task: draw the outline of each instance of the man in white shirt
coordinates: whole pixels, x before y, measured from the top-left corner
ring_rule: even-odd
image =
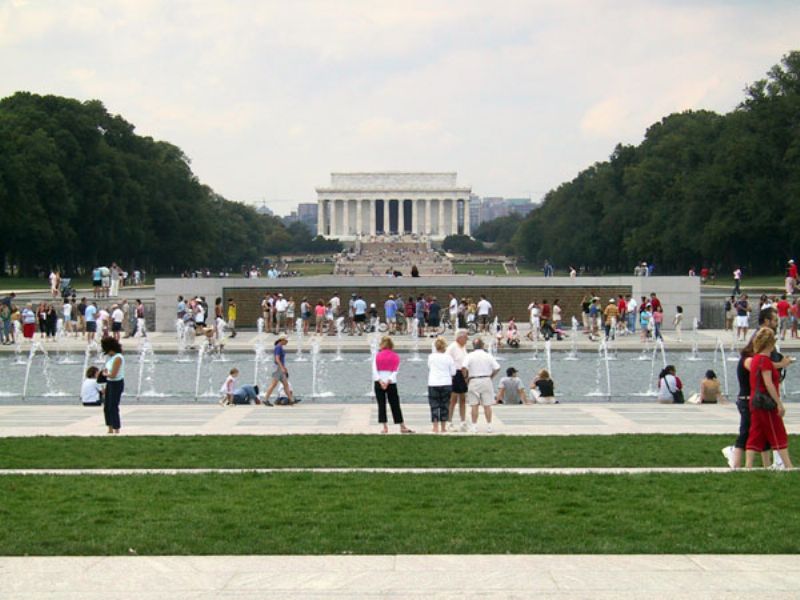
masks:
[[[73,308],[71,303],[66,297],[62,308],[63,314],[63,323],[64,331],[65,335],[73,332],[72,323],[72,312]]]
[[[112,308],[111,318],[112,322],[112,335],[115,340],[119,341],[124,319],[124,313],[120,307],[116,303]]]
[[[339,313],[340,305],[340,300],[338,292],[334,292],[334,294],[330,300],[330,304],[333,312],[334,317],[338,317]]]
[[[492,311],[492,306],[485,296],[481,295],[477,307],[478,320],[481,331],[487,331]]]
[[[533,300],[528,307],[530,318],[530,330],[527,335],[528,339],[538,341],[540,329],[540,308],[537,302]]]
[[[631,294],[627,294],[625,299],[626,305],[626,320],[629,333],[634,334],[635,332],[635,328],[638,315],[638,304],[635,299]]]
[[[275,329],[276,336],[282,328],[285,328],[288,305],[288,301],[281,292],[279,293],[275,305],[276,314]]]
[[[492,380],[500,370],[500,366],[493,356],[484,351],[484,341],[480,338],[474,338],[473,343],[473,352],[469,353],[464,364],[467,375],[468,386],[467,399],[471,407],[471,413],[472,423],[469,430],[476,434],[479,406],[483,406],[485,418],[487,422],[487,433],[492,433],[492,405],[495,401],[495,395]]]
[[[446,352],[454,361],[456,372],[452,379],[452,386],[450,403],[449,408],[449,431],[455,431],[456,429],[453,425],[453,416],[456,404],[458,404],[461,424],[460,425],[460,431],[467,431],[466,414],[466,402],[465,395],[467,391],[466,372],[465,374],[464,366],[467,356],[466,346],[468,338],[468,332],[464,329],[459,329],[456,333],[456,340],[449,345]]]
[[[449,295],[449,302],[448,311],[450,323],[454,331],[456,331],[458,326],[457,322],[458,310],[458,301],[454,295],[451,292]]]

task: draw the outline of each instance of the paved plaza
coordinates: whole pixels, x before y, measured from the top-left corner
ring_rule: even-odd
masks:
[[[507,556],[459,555],[373,556],[213,556],[0,558],[0,596],[7,600],[107,600],[217,600],[349,598],[413,600],[516,599],[581,599],[610,600],[678,598],[707,599],[794,599],[800,596],[800,563],[796,556],[680,555],[511,555]]]
[[[362,434],[378,433],[377,407],[367,400],[363,404],[317,404],[304,402],[295,406],[267,407],[260,405],[221,407],[217,404],[193,405],[122,405],[122,435],[217,435]],[[739,414],[734,405],[661,405],[650,403],[591,403],[581,404],[494,406],[493,435],[538,435],[696,433],[734,435],[739,426]],[[31,405],[0,405],[0,436],[79,436],[106,435],[102,407]],[[430,431],[429,407],[423,404],[410,404],[403,407],[405,422],[420,434]],[[800,413],[791,405],[785,419],[788,433],[800,433]],[[481,414],[477,435],[487,435],[485,422]],[[449,433],[446,435],[476,435],[468,433]]]

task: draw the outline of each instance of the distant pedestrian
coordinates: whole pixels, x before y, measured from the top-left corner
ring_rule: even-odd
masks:
[[[733,294],[738,296],[741,292],[741,288],[742,270],[737,266],[733,272],[734,286],[733,290]]]

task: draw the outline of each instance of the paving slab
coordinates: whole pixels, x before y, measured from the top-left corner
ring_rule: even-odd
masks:
[[[372,403],[352,404],[319,404],[305,402],[290,407],[195,405],[125,405],[121,407],[122,435],[228,435],[237,434],[260,435],[302,434],[377,434],[380,430],[377,421],[377,410]],[[739,413],[732,404],[708,405],[633,405],[625,403],[572,403],[553,405],[498,405],[494,407],[493,432],[488,434],[482,414],[478,423],[478,433],[449,433],[445,435],[540,435],[687,433],[730,434],[738,433]],[[0,437],[49,436],[83,436],[106,435],[102,408],[46,405],[1,405],[0,410]],[[431,430],[428,407],[421,405],[403,406],[406,422],[419,433],[428,434]],[[797,410],[790,410],[785,420],[788,433],[800,433],[800,417]],[[397,434],[398,428],[390,424],[391,434]]]
[[[4,599],[133,598],[139,600],[229,598],[393,598],[478,599],[544,598],[572,599],[583,598],[733,598],[797,598],[800,588],[800,557],[793,555],[760,556],[744,555],[433,555],[393,556],[300,556],[0,557],[0,594]]]

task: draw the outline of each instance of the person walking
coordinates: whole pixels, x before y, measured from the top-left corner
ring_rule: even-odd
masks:
[[[228,302],[227,313],[227,327],[230,332],[230,337],[232,338],[236,337],[236,331],[235,327],[237,315],[237,306],[235,301],[233,298],[229,298]]]
[[[741,283],[742,273],[741,268],[737,266],[733,272],[734,286],[733,291],[733,295],[737,295],[741,294]]]
[[[471,407],[471,424],[470,431],[477,434],[477,425],[479,406],[483,406],[484,414],[487,424],[487,433],[492,433],[492,405],[495,401],[495,395],[492,380],[500,370],[500,366],[493,356],[484,351],[484,341],[478,337],[473,340],[473,351],[467,355],[464,367],[467,373],[468,390],[467,395],[467,400]]]
[[[431,413],[431,419],[434,433],[445,433],[448,420],[450,399],[452,388],[452,379],[456,372],[456,366],[451,356],[446,353],[447,343],[443,337],[438,337],[434,343],[434,351],[428,356],[428,397]]]
[[[102,371],[106,384],[104,408],[105,421],[109,434],[120,434],[121,421],[119,407],[124,390],[125,360],[120,342],[112,337],[104,337],[101,342],[101,348],[104,355],[108,357]]]
[[[769,327],[762,327],[753,340],[754,355],[750,363],[750,401],[751,423],[746,447],[745,468],[752,468],[755,455],[763,450],[765,443],[769,443],[771,448],[777,452],[785,468],[789,469],[793,467],[788,451],[788,440],[783,420],[786,410],[780,395],[780,374],[770,358],[776,344],[775,333]]]
[[[394,423],[399,426],[401,433],[414,433],[404,423],[397,387],[397,375],[399,370],[400,358],[393,350],[394,346],[391,336],[384,336],[380,343],[380,351],[376,354],[372,367],[375,397],[378,405],[378,420],[382,427],[381,433],[388,433],[386,404],[388,400]]]
[[[293,404],[294,400],[292,392],[288,382],[288,370],[286,366],[285,347],[288,343],[288,338],[286,334],[280,334],[278,338],[274,343],[273,359],[274,367],[270,384],[265,393],[264,401],[265,406],[273,406],[269,399],[274,389],[281,383],[286,391],[289,400],[289,404]]]

